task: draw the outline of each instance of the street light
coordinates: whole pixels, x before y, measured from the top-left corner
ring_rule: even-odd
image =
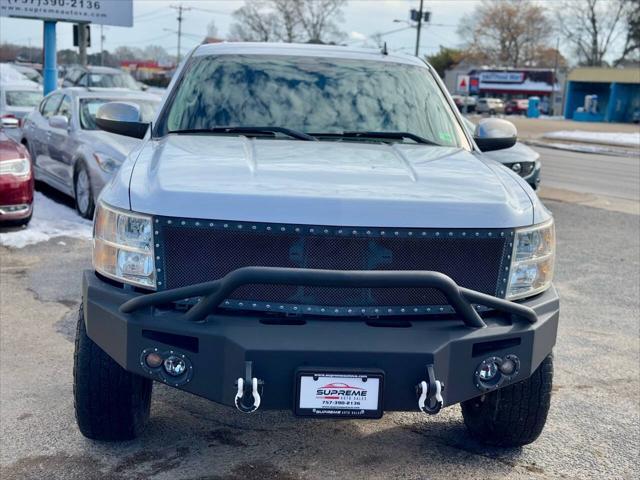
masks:
[[[394,19],[393,22],[396,23],[403,23],[407,25],[411,28],[416,28],[416,23],[411,21],[398,19]]]

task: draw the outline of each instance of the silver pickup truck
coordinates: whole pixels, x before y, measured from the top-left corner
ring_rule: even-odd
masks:
[[[198,46],[182,63],[152,124],[141,123],[138,106],[123,101],[102,105],[96,121],[103,130],[143,139],[100,195],[95,214],[93,269],[83,273],[83,300],[78,319],[74,375],[75,406],[79,428],[87,438],[122,441],[137,436],[148,422],[154,380],[248,413],[282,408],[304,417],[379,419],[385,411],[413,411],[431,415],[459,402],[470,433],[481,441],[506,447],[533,442],[542,431],[550,404],[553,350],[559,317],[559,299],[552,284],[555,250],[554,219],[521,176],[484,156],[483,152],[512,147],[516,141],[516,128],[502,119],[485,119],[471,136],[434,70],[418,58],[379,51],[326,46],[229,43]]]

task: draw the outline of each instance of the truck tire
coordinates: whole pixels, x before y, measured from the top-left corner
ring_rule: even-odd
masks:
[[[486,444],[505,447],[515,447],[528,444],[536,440],[543,430],[550,406],[553,372],[553,358],[550,354],[528,379],[462,403],[462,412],[465,424],[473,437]]]
[[[76,420],[81,433],[89,439],[106,441],[129,440],[137,437],[143,430],[149,418],[152,389],[152,381],[128,372],[121,367],[87,336],[82,303],[79,309],[75,344],[74,365],[74,403]]]

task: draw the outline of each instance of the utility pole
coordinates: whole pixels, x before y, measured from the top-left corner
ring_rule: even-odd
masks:
[[[555,108],[555,104],[556,96],[555,89],[557,81],[557,74],[559,58],[558,59],[559,53],[559,37],[556,43],[556,47],[554,63],[553,74],[552,84],[551,97],[551,102],[550,111],[552,116],[556,115]]]
[[[423,0],[420,0],[420,4],[417,23],[416,38],[415,56],[418,57],[419,55],[420,38],[423,16]]]
[[[100,28],[100,36],[101,60],[101,66],[104,66],[104,43],[105,37],[103,29],[103,25],[101,23]]]
[[[78,37],[79,57],[79,61],[80,65],[85,66],[87,65],[87,45],[88,41],[87,34],[87,28],[88,28],[87,24],[79,23],[78,26]]]
[[[181,50],[182,22],[184,18],[182,13],[192,9],[190,8],[186,8],[181,4],[177,6],[172,6],[170,7],[178,11],[178,18],[177,16],[178,24],[178,29],[177,52],[177,60],[176,64],[179,64],[181,59]]]

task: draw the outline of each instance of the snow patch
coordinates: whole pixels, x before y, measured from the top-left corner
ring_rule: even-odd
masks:
[[[63,236],[90,240],[92,236],[92,222],[81,218],[75,210],[54,201],[39,192],[35,192],[33,217],[27,227],[21,229],[0,234],[0,245],[12,248],[22,248],[29,245],[47,241],[53,238]]]
[[[640,147],[640,132],[623,133],[621,132],[593,132],[587,131],[573,130],[571,131],[557,131],[544,134],[545,138],[568,141],[575,141],[579,142],[612,145],[630,147]]]

